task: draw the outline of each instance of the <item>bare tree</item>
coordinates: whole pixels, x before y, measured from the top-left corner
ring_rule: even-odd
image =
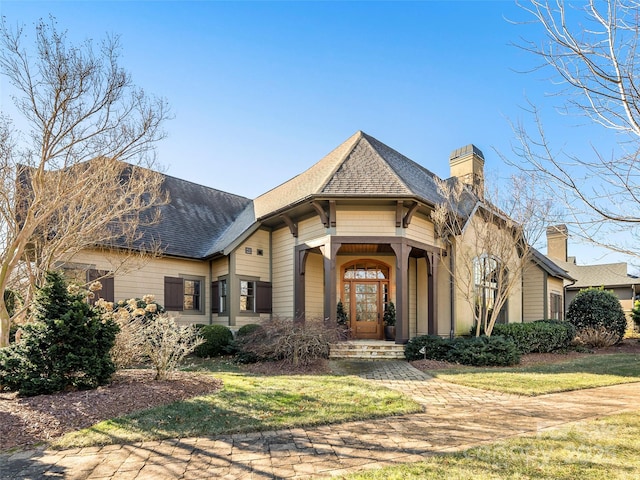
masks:
[[[443,266],[455,280],[455,291],[467,303],[474,320],[476,336],[483,334],[490,336],[496,322],[508,318],[505,308],[510,297],[521,288],[523,276],[532,265],[533,246],[545,231],[544,212],[549,210],[550,204],[540,204],[530,193],[533,189],[531,183],[524,183],[522,178],[514,179],[505,198],[500,200],[499,190],[493,190],[489,196],[485,193],[480,197],[470,191],[465,184],[455,179],[437,181],[439,190],[444,199],[432,213],[436,234],[447,245],[454,260],[452,263],[442,262]]]
[[[4,292],[12,281],[21,280],[18,272],[29,274],[28,285],[33,285],[42,273],[56,262],[84,248],[112,248],[144,250],[139,227],[157,220],[157,206],[168,201],[162,190],[162,176],[146,167],[153,166],[153,144],[164,136],[160,126],[169,114],[164,100],[152,98],[133,85],[130,76],[117,65],[120,47],[117,38],[106,38],[96,51],[91,40],[78,45],[71,44],[64,33],[57,31],[54,20],[38,22],[35,32],[35,45],[30,49],[25,46],[27,34],[23,27],[11,28],[4,18],[0,26],[0,71],[13,87],[15,105],[26,121],[28,132],[16,132],[6,114],[0,118],[0,275],[0,292]],[[0,295],[0,347],[8,344],[10,318],[2,295]]]
[[[562,221],[572,224],[574,232],[583,238],[619,252],[640,257],[636,243],[640,238],[640,59],[636,54],[640,30],[640,2],[617,0],[579,2],[577,6],[563,1],[532,1],[520,5],[542,29],[545,38],[542,42],[523,41],[519,46],[541,59],[539,69],[551,71],[560,114],[586,117],[591,124],[611,131],[610,147],[592,144],[589,138],[584,138],[580,147],[590,144],[588,153],[576,153],[564,144],[565,139],[555,139],[545,131],[541,110],[530,102],[529,107],[534,123],[533,129],[521,123],[513,125],[517,140],[514,151],[519,161],[513,162],[525,171],[541,174],[547,179],[547,192],[563,203],[567,215]]]

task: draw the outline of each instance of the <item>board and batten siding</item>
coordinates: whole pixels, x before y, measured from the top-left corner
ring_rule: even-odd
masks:
[[[295,240],[288,228],[284,227],[272,232],[272,274],[273,314],[284,318],[293,318],[294,314],[294,255]]]
[[[396,236],[395,220],[396,216],[395,208],[376,206],[361,206],[339,205],[336,210],[336,234],[339,236]]]
[[[544,312],[545,300],[545,272],[537,265],[533,264],[526,270],[523,281],[524,292],[523,297],[523,317],[525,322],[529,322],[542,319],[547,317]]]

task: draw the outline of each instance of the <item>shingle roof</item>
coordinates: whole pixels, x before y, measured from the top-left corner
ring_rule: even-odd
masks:
[[[170,195],[170,203],[160,207],[161,214],[159,222],[144,229],[142,241],[148,244],[153,241],[159,241],[164,254],[190,258],[205,258],[214,240],[219,238],[234,222],[245,208],[251,203],[250,199],[169,176],[164,176],[163,187]]]
[[[561,278],[572,281],[575,280],[568,272],[556,263],[540,252],[532,247],[532,253],[533,261],[535,262],[549,274],[555,277]]]
[[[433,173],[374,138],[359,131],[306,171],[255,199],[255,213],[257,218],[265,217],[316,195],[358,197],[385,196],[417,198],[429,204],[435,204],[442,201],[435,183]]]
[[[594,265],[577,265],[574,263],[554,260],[560,267],[565,269],[570,275],[576,279],[576,283],[570,286],[573,289],[605,286],[603,287],[626,286],[636,284],[640,284],[640,280],[636,277],[627,274],[627,263],[617,263]]]

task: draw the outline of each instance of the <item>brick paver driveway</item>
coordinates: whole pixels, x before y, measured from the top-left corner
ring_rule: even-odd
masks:
[[[453,451],[511,436],[537,432],[566,423],[636,409],[640,391],[640,383],[627,384],[530,398],[491,392],[454,385],[431,378],[402,361],[380,361],[348,364],[348,370],[370,380],[407,393],[425,406],[425,413],[375,420],[354,422],[306,429],[302,428],[249,434],[158,441],[135,444],[63,450],[32,450],[0,456],[0,479],[82,479],[137,480],[227,478],[231,479],[310,478],[326,477],[384,465],[418,461],[435,452]]]

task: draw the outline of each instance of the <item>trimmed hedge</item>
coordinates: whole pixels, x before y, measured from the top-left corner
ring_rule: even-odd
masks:
[[[475,337],[458,337],[450,340],[431,335],[412,338],[405,348],[405,357],[409,360],[429,359],[476,366],[507,366],[517,364],[520,360],[520,354],[514,341],[499,335]],[[424,346],[426,353],[419,353]]]
[[[547,353],[568,350],[576,334],[576,328],[570,323],[565,321],[547,320],[540,320],[535,322],[527,323],[495,324],[492,334],[503,336],[512,340],[515,344],[520,354],[537,353]]]
[[[588,328],[599,329],[601,328],[616,335],[616,343],[622,341],[627,327],[626,317],[622,308],[619,300],[613,293],[602,288],[590,288],[579,291],[569,306],[567,313],[567,321],[575,325],[578,333],[582,330]]]
[[[198,332],[199,335],[204,338],[205,342],[197,347],[194,352],[195,355],[202,358],[219,356],[227,352],[229,346],[233,340],[233,335],[231,331],[228,327],[221,325],[205,325],[200,328]]]

